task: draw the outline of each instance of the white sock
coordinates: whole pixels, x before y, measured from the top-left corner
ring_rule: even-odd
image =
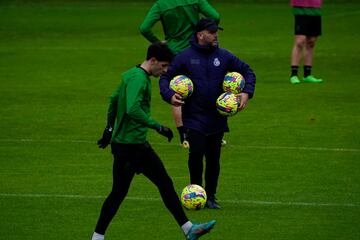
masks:
[[[104,235],[99,234],[95,232],[94,231],[92,238],[92,240],[104,240]]]
[[[188,221],[180,227],[182,228],[182,229],[185,234],[186,235],[187,235],[193,224],[189,221]]]

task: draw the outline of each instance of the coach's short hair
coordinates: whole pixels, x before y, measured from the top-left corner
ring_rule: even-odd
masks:
[[[174,54],[170,49],[166,43],[162,42],[156,42],[154,43],[153,43],[148,47],[146,60],[148,60],[152,58],[153,57],[159,61],[166,61],[171,62],[174,57]]]

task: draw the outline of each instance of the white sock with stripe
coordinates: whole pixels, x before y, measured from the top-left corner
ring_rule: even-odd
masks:
[[[182,229],[186,236],[193,225],[189,220],[188,222],[187,222],[181,226]]]

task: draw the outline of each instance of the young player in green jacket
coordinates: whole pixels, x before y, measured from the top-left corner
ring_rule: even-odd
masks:
[[[107,127],[105,129],[102,137],[98,142],[99,148],[106,148],[111,142],[111,148],[114,159],[113,168],[113,185],[110,193],[103,204],[95,230],[92,236],[92,240],[103,240],[106,230],[126,196],[133,178],[137,174],[142,174],[150,180],[158,189],[165,205],[183,231],[187,240],[195,240],[207,233],[212,229],[216,222],[212,221],[206,223],[198,224],[192,223],[185,214],[173,185],[173,183],[164,166],[161,160],[146,139],[148,128],[154,129],[160,134],[167,138],[169,143],[173,137],[171,129],[161,125],[150,116],[151,88],[151,83],[150,76],[158,77],[167,71],[168,66],[174,55],[165,43],[158,42],[151,45],[148,49],[146,60],[140,65],[134,67],[122,74],[122,79],[116,91],[111,95],[108,111]],[[135,226],[134,231],[137,230]]]
[[[140,27],[140,32],[145,38],[151,42],[161,41],[165,40],[168,44],[171,50],[176,54],[190,46],[190,38],[195,31],[195,27],[199,20],[201,15],[214,19],[219,24],[220,17],[219,13],[205,0],[158,0],[150,9]],[[185,140],[186,135],[182,120],[181,106],[172,106],[174,120],[180,136],[180,141],[184,147],[188,147],[186,139]],[[161,22],[165,39],[161,39],[152,32],[152,27],[159,21]]]

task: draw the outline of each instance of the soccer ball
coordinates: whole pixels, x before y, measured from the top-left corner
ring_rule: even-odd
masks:
[[[220,114],[226,116],[232,116],[236,114],[237,113],[240,106],[240,100],[235,94],[228,92],[224,92],[226,93],[222,93],[218,98],[216,104],[217,109]]]
[[[198,210],[203,209],[205,205],[207,200],[207,196],[205,191],[201,186],[194,184],[188,184],[183,190],[181,194],[181,202],[183,206],[187,209],[192,210]]]
[[[245,85],[245,80],[243,76],[240,73],[236,72],[229,72],[225,75],[223,83],[223,90],[226,92],[231,92],[236,94],[241,93]]]
[[[177,75],[179,76],[175,76],[170,82],[170,89],[171,89],[182,96],[183,98],[184,99],[190,96],[193,92],[193,84],[191,80],[191,79],[184,75]]]

